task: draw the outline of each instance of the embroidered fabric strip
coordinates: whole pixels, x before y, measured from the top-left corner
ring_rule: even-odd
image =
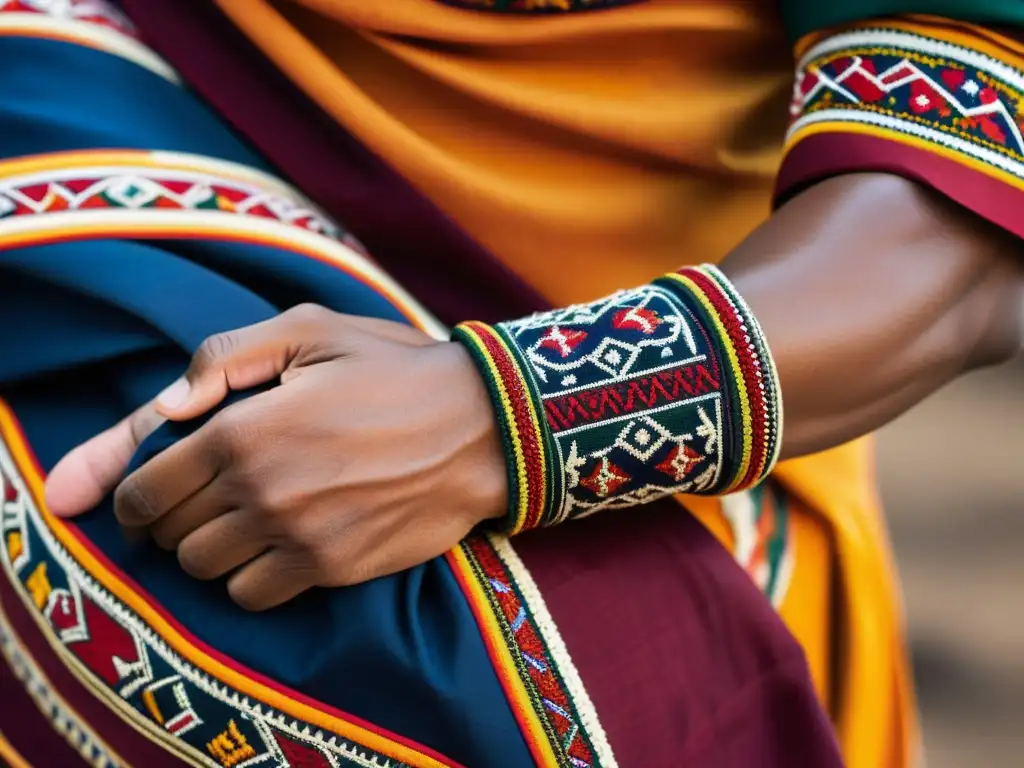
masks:
[[[1017,187],[1024,185],[1024,112],[1024,59],[1006,47],[957,30],[892,21],[884,26],[856,28],[823,39],[808,50],[798,64],[791,109],[792,123],[787,136],[787,154],[809,137],[832,134],[875,137],[954,160],[974,170],[999,177]]]
[[[495,664],[501,675],[522,732],[538,765],[580,768],[613,768],[617,763],[594,708],[540,595],[530,576],[504,535],[487,535],[466,540],[447,556],[467,593],[475,596],[474,611]]]
[[[491,391],[507,452],[511,493],[507,530],[513,533],[588,515],[605,508],[635,506],[673,493],[722,494],[758,484],[776,462],[781,435],[782,402],[772,358],[757,322],[721,271],[708,266],[681,270],[644,287],[615,294],[603,300],[491,326],[473,322],[460,325],[453,335],[469,347]]]

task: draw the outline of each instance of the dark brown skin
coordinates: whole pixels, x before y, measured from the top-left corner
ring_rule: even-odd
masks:
[[[182,384],[68,455],[49,476],[46,498],[52,511],[65,517],[87,511],[116,485],[115,512],[125,527],[148,530],[160,545],[175,549],[186,572],[206,580],[230,573],[229,590],[240,606],[257,611],[280,604],[310,587],[350,585],[415,565],[450,549],[481,520],[502,515],[507,492],[501,448],[484,386],[461,345],[433,341],[417,331],[384,321],[348,317],[315,307],[300,307],[269,322],[210,339],[197,355]],[[899,178],[864,174],[825,181],[791,201],[729,256],[723,266],[762,323],[779,368],[786,410],[783,456],[794,457],[835,446],[877,428],[966,371],[1006,359],[1021,349],[1024,312],[1022,243],[927,190]],[[242,389],[280,377],[282,386],[226,408],[203,427],[121,481],[127,463],[140,440],[165,419],[188,420],[213,407],[232,389]]]

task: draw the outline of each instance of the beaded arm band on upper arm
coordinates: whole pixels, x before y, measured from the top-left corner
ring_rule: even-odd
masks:
[[[733,286],[716,267],[706,265],[669,274],[641,288],[620,292],[601,300],[490,326],[475,321],[458,325],[453,337],[468,347],[486,381],[496,409],[508,461],[510,496],[507,530],[512,533],[587,515],[602,509],[637,505],[674,493],[725,494],[755,485],[773,469],[781,442],[782,402],[775,366],[761,328]]]

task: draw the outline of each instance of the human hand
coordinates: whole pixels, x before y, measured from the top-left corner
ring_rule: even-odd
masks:
[[[414,566],[448,550],[482,520],[503,515],[507,497],[505,461],[486,387],[461,344],[436,342],[412,328],[385,321],[341,315],[317,306],[302,306],[271,320],[206,340],[184,377],[116,426],[71,451],[54,469],[47,480],[47,501],[51,511],[66,518],[91,509],[118,483],[139,443],[166,418],[180,422],[197,417],[220,403],[231,390],[247,389],[280,377],[281,385],[227,407],[193,433],[162,452],[120,483],[115,494],[115,515],[127,529],[147,529],[159,546],[176,550],[183,569],[196,578],[212,579],[231,573],[227,586],[233,599],[250,611],[275,607],[309,588],[350,585]]]

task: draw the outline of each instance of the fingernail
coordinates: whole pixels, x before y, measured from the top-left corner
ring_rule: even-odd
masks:
[[[180,406],[186,399],[190,392],[190,384],[186,378],[181,377],[161,392],[157,398],[157,403],[160,408],[169,410],[173,410]]]

